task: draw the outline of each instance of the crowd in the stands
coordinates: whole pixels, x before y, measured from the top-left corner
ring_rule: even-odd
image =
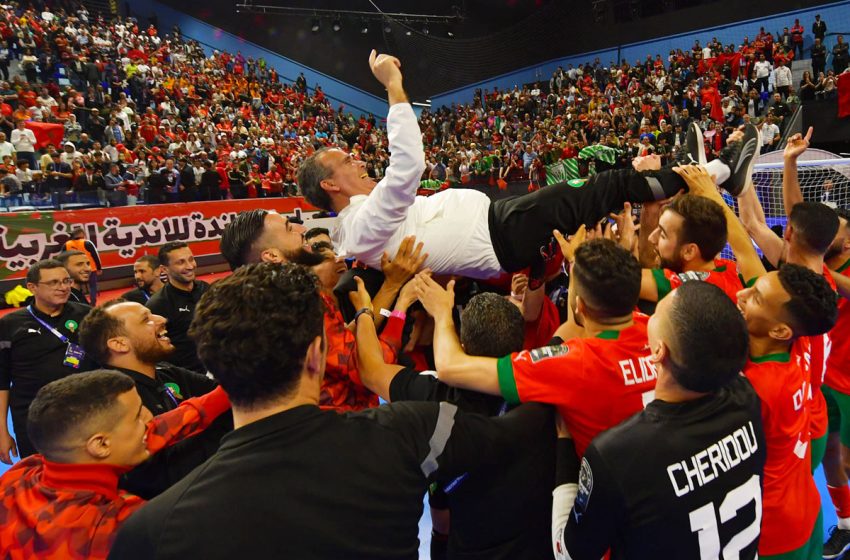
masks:
[[[208,55],[197,42],[181,36],[179,27],[164,35],[153,26],[131,18],[104,19],[92,16],[84,7],[66,2],[60,7],[37,9],[9,3],[0,11],[0,71],[6,81],[0,82],[0,158],[0,193],[6,204],[61,204],[77,202],[114,205],[295,195],[299,192],[295,180],[298,163],[322,145],[340,145],[367,162],[366,172],[379,179],[388,164],[386,132],[373,115],[356,117],[344,107],[334,108],[319,86],[309,87],[303,74],[289,84],[264,60],[216,50]],[[581,67],[559,68],[548,82],[503,90],[478,90],[473,103],[423,112],[421,122],[429,166],[423,178],[443,187],[457,183],[487,183],[494,185],[519,180],[546,185],[546,165],[579,155],[580,149],[597,144],[614,148],[622,164],[637,155],[658,154],[665,162],[679,149],[689,122],[699,121],[711,159],[734,128],[750,120],[761,125],[765,152],[777,148],[784,122],[802,98],[835,95],[835,75],[846,68],[847,44],[840,40],[832,51],[833,69],[825,73],[824,28],[810,52],[819,78],[804,77],[799,88],[793,87],[790,66],[802,47],[803,26],[798,22],[777,37],[763,29],[753,41],[745,37],[740,46],[711,42],[636,62],[605,65],[598,59]],[[63,125],[62,136],[39,141],[22,121]],[[582,159],[578,174],[594,171]]]

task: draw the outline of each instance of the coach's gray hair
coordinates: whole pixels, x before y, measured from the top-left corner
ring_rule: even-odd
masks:
[[[322,188],[320,183],[327,178],[331,174],[331,170],[319,162],[319,157],[331,148],[321,148],[302,162],[299,167],[297,174],[297,182],[302,192],[309,203],[324,210],[332,211],[330,195]]]

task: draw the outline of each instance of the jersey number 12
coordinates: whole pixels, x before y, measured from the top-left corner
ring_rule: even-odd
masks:
[[[741,551],[754,542],[759,535],[762,513],[762,503],[760,479],[758,475],[753,475],[747,482],[728,492],[719,507],[716,515],[713,501],[689,513],[691,531],[698,534],[700,553],[700,560],[715,560],[720,558],[721,546],[718,523],[723,524],[736,517],[738,511],[753,500],[755,504],[755,519],[751,524],[731,538],[722,549],[722,560],[739,560]]]

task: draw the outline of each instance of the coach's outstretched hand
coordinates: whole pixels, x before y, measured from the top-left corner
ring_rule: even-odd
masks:
[[[400,70],[401,64],[398,58],[390,55],[383,54],[379,54],[373,49],[370,54],[369,59],[370,68],[373,74],[376,78],[388,91],[388,100],[390,105],[398,103],[406,103],[407,99],[402,87],[402,74]]]

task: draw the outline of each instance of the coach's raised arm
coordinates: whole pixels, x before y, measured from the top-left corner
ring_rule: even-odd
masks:
[[[367,175],[365,163],[336,148],[320,150],[304,162],[299,170],[298,181],[308,200],[321,207],[338,212],[339,218],[331,233],[340,254],[354,255],[370,266],[379,269],[384,251],[394,252],[404,236],[401,231],[410,208],[414,203],[420,179],[425,169],[424,153],[419,125],[403,88],[400,61],[395,57],[377,53],[373,49],[369,58],[370,69],[375,77],[386,88],[390,107],[387,119],[390,161],[385,177],[378,183]]]

